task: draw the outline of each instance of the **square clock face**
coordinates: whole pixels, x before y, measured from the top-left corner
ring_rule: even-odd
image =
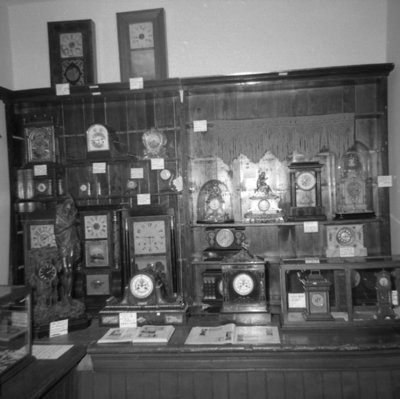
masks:
[[[84,216],[84,229],[85,239],[89,240],[92,239],[107,239],[109,235],[109,214],[89,214]]]

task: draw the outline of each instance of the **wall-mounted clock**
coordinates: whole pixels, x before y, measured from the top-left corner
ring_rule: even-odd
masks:
[[[165,21],[165,16],[164,9],[154,9],[117,13],[117,19],[119,50],[121,77],[121,81],[128,81],[130,78],[141,77],[145,80],[164,79],[168,77],[167,55]]]
[[[56,162],[56,149],[54,133],[54,124],[50,121],[43,121],[30,124],[28,123],[24,125],[24,134],[26,158],[26,163],[43,163]]]
[[[54,223],[43,223],[37,222],[39,223],[30,223],[29,225],[30,249],[48,247],[57,247],[55,238],[54,229]]]
[[[174,267],[172,255],[174,253],[172,237],[172,224],[173,226],[172,216],[166,215],[154,215],[150,216],[133,216],[128,218],[130,263],[131,265],[130,276],[149,268],[162,280],[168,296],[172,295],[173,291],[173,275],[172,268]]]
[[[95,26],[93,20],[78,20],[74,21],[66,21],[48,22],[48,29],[49,49],[50,61],[51,85],[66,83],[72,85],[85,85],[95,83],[97,79],[96,72],[96,63]]]
[[[290,187],[291,205],[287,219],[290,220],[300,221],[305,220],[326,220],[325,210],[322,204],[321,179],[321,173],[322,165],[318,162],[293,162],[289,165],[290,183]]]
[[[257,264],[222,264],[222,279],[223,293],[222,312],[250,312],[259,311],[266,312],[267,308],[266,299],[266,292],[265,287],[266,283],[265,276],[265,263]]]
[[[367,249],[364,245],[364,241],[363,224],[346,224],[342,225],[326,225],[327,239],[326,257],[344,257],[367,256]]]

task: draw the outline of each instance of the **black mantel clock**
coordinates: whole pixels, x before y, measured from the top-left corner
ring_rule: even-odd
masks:
[[[290,181],[290,190],[291,204],[287,220],[292,221],[321,220],[326,220],[325,210],[322,204],[321,181],[321,173],[322,165],[318,162],[293,162],[289,165]]]

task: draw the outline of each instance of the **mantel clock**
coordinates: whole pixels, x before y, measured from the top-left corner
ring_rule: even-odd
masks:
[[[67,83],[73,86],[77,86],[91,84],[96,82],[96,59],[95,52],[96,48],[95,43],[95,26],[93,20],[78,20],[74,21],[60,21],[48,23],[48,33],[50,57],[51,85]]]
[[[293,162],[289,165],[290,181],[290,190],[291,204],[289,214],[287,218],[289,220],[299,221],[310,220],[326,220],[325,210],[322,204],[321,179],[321,173],[322,165],[318,162]]]

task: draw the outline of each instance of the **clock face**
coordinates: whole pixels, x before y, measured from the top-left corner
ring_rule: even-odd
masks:
[[[30,225],[30,236],[31,248],[42,248],[47,246],[52,247],[56,247],[56,244],[54,232],[54,224],[45,224],[39,225]]]
[[[57,275],[57,271],[54,265],[50,264],[45,264],[39,268],[38,275],[41,280],[45,281],[49,281],[53,280],[56,276]]]
[[[134,249],[136,255],[150,254],[165,253],[167,249],[166,246],[166,231],[165,222],[162,220],[150,220],[146,221],[139,221],[133,222]]]
[[[162,180],[166,180],[170,179],[171,175],[171,171],[167,169],[163,169],[160,173],[160,177]]]
[[[307,172],[300,172],[297,177],[296,180],[297,185],[301,190],[308,191],[312,190],[315,186],[316,182],[316,178],[314,174],[311,172],[305,171]]]
[[[99,124],[94,124],[89,127],[86,134],[87,138],[87,152],[100,151],[105,151],[110,149],[109,136],[107,128],[103,125]]]
[[[232,245],[235,239],[235,237],[231,229],[220,229],[216,234],[216,235],[215,239],[218,245],[223,248],[227,248]]]
[[[234,278],[232,282],[232,286],[235,292],[239,295],[243,296],[247,296],[253,292],[254,288],[254,281],[252,277],[247,273],[238,273]]]
[[[319,293],[312,293],[311,296],[311,302],[315,307],[320,308],[324,306],[325,304],[325,299],[324,295],[323,295]]]
[[[74,33],[60,33],[60,50],[61,58],[83,57],[83,47],[82,32],[76,32]]]
[[[221,204],[219,200],[220,199],[214,198],[210,200],[208,204],[209,208],[214,211],[218,210],[220,208]]]
[[[263,199],[259,201],[258,206],[259,210],[263,212],[267,212],[270,207],[270,203],[267,199]]]
[[[381,276],[378,280],[379,285],[382,287],[388,287],[390,283],[389,284],[389,280],[388,277],[384,276]]]
[[[101,215],[85,215],[84,219],[85,239],[99,239],[108,237],[108,218],[106,214]]]
[[[129,25],[129,34],[130,50],[139,49],[153,48],[154,46],[153,26],[152,22],[143,22],[139,23],[134,23]]]
[[[343,227],[339,229],[336,235],[336,239],[339,244],[342,245],[351,245],[353,242],[355,237],[354,236],[354,231],[351,229],[347,227]]]
[[[141,299],[145,299],[149,297],[153,292],[155,287],[153,279],[149,275],[142,273],[137,274],[130,280],[129,287],[131,294],[136,298]]]

